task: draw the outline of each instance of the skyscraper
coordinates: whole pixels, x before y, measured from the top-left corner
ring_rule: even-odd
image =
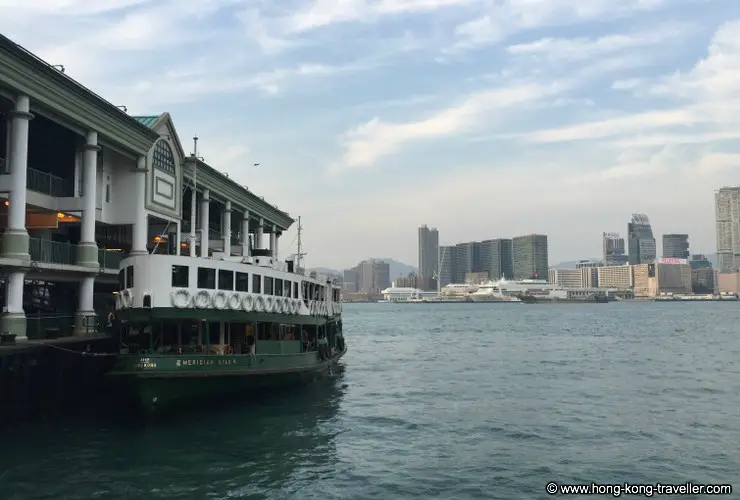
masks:
[[[496,280],[502,277],[509,279],[513,278],[513,270],[512,239],[493,239],[480,242],[480,271],[487,272],[490,279]]]
[[[439,270],[439,239],[438,230],[434,228],[429,229],[426,225],[422,225],[418,230],[418,262],[420,282],[420,286],[425,290],[432,290],[437,288],[434,279]]]
[[[623,265],[628,263],[628,257],[625,253],[625,243],[624,239],[620,237],[619,233],[613,232],[610,233],[604,232],[602,237],[603,245],[603,258],[604,266],[616,266]]]
[[[629,264],[634,265],[646,263],[653,263],[657,256],[656,244],[648,216],[644,214],[633,214],[632,219],[628,226]]]
[[[689,255],[689,249],[688,234],[664,234],[662,238],[663,240],[663,258],[669,258],[688,259]]]
[[[516,237],[512,239],[513,256],[513,271],[514,279],[540,279],[545,280],[548,276],[548,243],[546,235],[534,234]]]
[[[716,220],[718,265],[720,273],[727,273],[736,271],[740,263],[740,187],[724,187],[715,192],[715,204]]]

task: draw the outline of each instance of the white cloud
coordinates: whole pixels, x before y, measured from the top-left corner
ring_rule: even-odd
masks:
[[[615,52],[638,48],[643,49],[647,46],[663,43],[670,43],[671,39],[682,37],[686,35],[688,29],[686,25],[672,25],[651,29],[650,31],[625,34],[618,34],[589,38],[585,37],[575,38],[555,38],[547,37],[531,42],[509,46],[507,50],[510,54],[543,56],[556,61],[580,61]]]
[[[665,5],[665,0],[624,0],[617,2],[606,0],[504,0],[492,4],[485,13],[458,25],[455,31],[457,40],[448,51],[454,53],[462,50],[473,49],[495,43],[518,31],[552,25],[567,25],[608,16],[612,19],[644,11],[653,10]]]
[[[377,117],[344,133],[344,144],[345,152],[342,159],[331,167],[331,173],[337,173],[345,170],[370,166],[380,159],[393,153],[403,145],[411,142],[455,135],[468,130],[475,125],[479,118],[496,110],[502,110],[558,93],[564,90],[564,85],[558,83],[547,86],[532,84],[523,84],[506,88],[482,91],[468,95],[462,102],[437,112],[417,121],[401,123],[385,123]]]

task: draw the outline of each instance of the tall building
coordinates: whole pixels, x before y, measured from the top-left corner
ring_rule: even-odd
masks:
[[[490,279],[495,280],[504,277],[508,279],[513,278],[513,262],[512,239],[493,239],[480,242],[480,271],[487,272]]]
[[[664,234],[662,238],[663,248],[663,257],[668,258],[687,259],[689,256],[689,249],[688,234]]]
[[[514,279],[547,279],[548,275],[548,244],[546,235],[534,234],[516,237],[512,239],[513,256],[513,271]]]
[[[706,255],[702,254],[695,254],[691,256],[689,263],[692,269],[707,269],[705,268],[712,269],[712,264],[709,260]]]
[[[740,264],[740,187],[724,187],[715,192],[715,206],[717,241],[718,268],[720,273],[731,273],[737,271]]]
[[[438,259],[439,253],[439,236],[437,228],[428,229],[427,225],[422,225],[418,230],[418,263],[420,282],[423,290],[431,290],[436,289],[435,278],[439,270],[439,263]]]
[[[456,246],[439,246],[439,288],[443,287],[454,282],[456,271]]]
[[[464,283],[466,274],[476,272],[480,269],[480,243],[476,242],[467,242],[465,243],[460,243],[455,246],[455,262],[454,283]]]
[[[390,279],[389,264],[379,260],[371,259],[360,262],[354,269],[357,279],[357,291],[362,294],[372,295],[380,293],[380,291],[390,286]]]
[[[633,214],[631,222],[628,225],[629,264],[634,265],[654,262],[657,256],[656,249],[656,243],[648,217],[644,214]]]
[[[354,269],[345,269],[343,272],[343,293],[356,293],[358,290],[358,284],[356,268]]]
[[[625,253],[625,239],[620,237],[619,233],[612,232],[610,233],[604,232],[602,236],[603,246],[603,261],[605,266],[616,266],[623,265],[628,263],[628,257]]]

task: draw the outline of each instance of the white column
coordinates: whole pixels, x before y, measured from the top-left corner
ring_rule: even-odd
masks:
[[[191,230],[190,231],[189,246],[190,244],[190,257],[196,257],[196,243],[197,239],[196,234],[196,218],[197,196],[197,191],[194,187],[191,192],[191,203],[190,226]]]
[[[264,219],[260,217],[257,231],[255,235],[254,248],[257,249],[263,249],[262,245],[264,230]]]
[[[241,234],[242,256],[245,257],[249,257],[249,212],[245,211],[243,216]]]
[[[97,154],[100,148],[97,144],[97,132],[89,131],[86,136],[86,143],[83,148],[83,204],[81,228],[81,240],[78,246],[77,264],[89,267],[99,267],[97,246],[95,238],[96,200],[97,184],[96,180],[97,168]]]
[[[181,243],[181,233],[182,229],[181,222],[177,222],[176,225],[177,232],[176,233],[176,255],[180,256],[182,254]]]
[[[8,215],[8,229],[3,236],[3,253],[4,257],[26,260],[30,258],[28,254],[28,234],[26,228],[26,212],[29,122],[34,117],[30,112],[30,99],[26,96],[20,96],[16,99],[14,111],[10,113],[11,120],[10,149],[9,160],[10,184]]]
[[[210,194],[208,189],[203,189],[203,197],[201,201],[201,257],[209,257],[209,212]]]
[[[223,215],[222,224],[222,235],[224,247],[224,252],[226,256],[231,256],[231,218],[232,210],[231,201],[226,201]]]
[[[146,175],[147,169],[145,156],[139,156],[137,160],[137,167],[133,170],[135,177],[135,191],[134,195],[135,211],[135,218],[133,226],[132,248],[131,255],[148,253],[147,247],[148,231],[148,217],[146,211]]]
[[[273,259],[277,259],[277,230],[275,225],[272,225],[272,227],[270,235],[270,249]]]
[[[9,166],[12,149],[12,129],[13,131],[12,122],[12,115],[9,115],[6,120],[5,154],[4,160],[6,161],[6,170]],[[9,170],[6,171],[9,173]]]

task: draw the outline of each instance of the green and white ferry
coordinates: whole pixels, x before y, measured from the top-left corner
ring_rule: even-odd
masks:
[[[159,411],[176,405],[214,398],[248,398],[258,389],[298,385],[316,378],[331,370],[347,350],[343,335],[341,286],[336,279],[302,271],[292,259],[279,263],[269,249],[252,248],[247,257],[235,256],[214,258],[156,254],[134,255],[123,260],[120,265],[116,311],[120,324],[120,352],[110,376],[117,380],[149,412]]]

